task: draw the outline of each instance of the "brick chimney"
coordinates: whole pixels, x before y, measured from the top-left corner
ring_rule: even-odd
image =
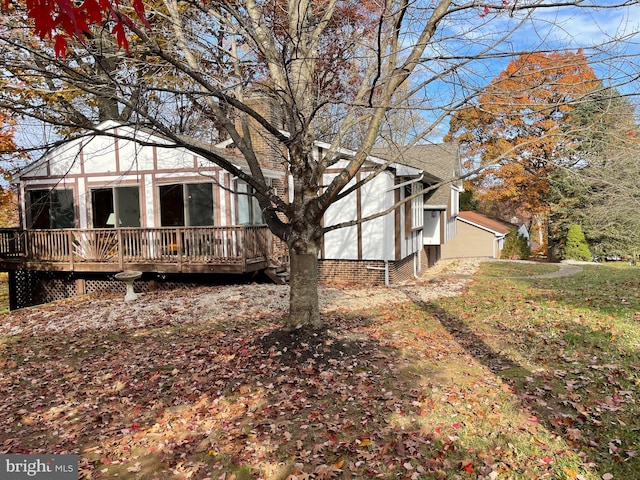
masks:
[[[251,142],[258,158],[260,165],[264,168],[277,171],[282,171],[285,167],[287,158],[286,149],[253,118],[247,115]],[[266,96],[254,96],[246,99],[244,103],[258,113],[264,118],[273,126],[282,130],[283,125],[281,108],[279,107],[274,99]],[[236,123],[236,127],[242,136],[243,133],[239,117]]]

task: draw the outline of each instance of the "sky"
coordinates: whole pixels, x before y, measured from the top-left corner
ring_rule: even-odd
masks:
[[[441,35],[447,38],[446,44],[436,45],[428,52],[434,55],[449,54],[470,54],[500,39],[500,43],[495,50],[505,53],[542,49],[575,50],[582,47],[597,73],[607,84],[619,87],[623,93],[635,96],[640,90],[637,78],[640,73],[640,5],[635,5],[612,10],[613,1],[594,1],[586,2],[603,7],[595,10],[576,8],[548,8],[537,10],[526,20],[523,13],[510,16],[504,12],[491,9],[487,12],[479,5],[477,15],[453,16]],[[495,59],[484,59],[456,72],[457,78],[476,86],[486,85],[506,67],[510,58],[505,57]],[[25,122],[17,137],[19,143],[26,146],[41,144],[50,138],[50,130]],[[447,83],[429,86],[434,108],[451,101],[452,96],[463,94],[464,90],[459,84]],[[448,122],[442,122],[431,137],[436,141],[446,133]],[[514,33],[505,36],[505,32],[511,32],[519,22],[523,22]],[[519,5],[531,0],[517,0]],[[596,49],[588,48],[593,45],[599,45]]]
[[[503,54],[495,56],[486,56],[460,69],[455,73],[470,86],[483,87],[502,72],[517,52],[534,51],[575,51],[581,48],[599,78],[608,86],[614,86],[622,93],[629,96],[632,101],[640,104],[638,77],[640,73],[640,5],[637,4],[615,9],[610,8],[614,3],[610,1],[589,2],[599,5],[600,9],[589,9],[570,7],[537,9],[527,17],[524,13],[509,15],[504,12],[478,8],[478,14],[474,19],[468,16],[453,18],[444,33],[450,55],[471,55],[493,45],[492,52]],[[462,91],[454,86],[441,84],[442,91],[437,92],[440,99]],[[437,141],[448,131],[448,122],[442,122],[432,136],[432,141]],[[443,53],[437,47],[432,50],[434,56]]]

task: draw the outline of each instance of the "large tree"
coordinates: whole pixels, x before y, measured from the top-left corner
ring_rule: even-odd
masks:
[[[573,140],[566,145],[572,149],[571,155],[581,159],[574,164],[556,170],[550,177],[550,243],[556,247],[556,251],[561,251],[568,231],[573,223],[581,226],[593,253],[600,256],[615,254],[622,255],[640,252],[640,164],[637,160],[640,153],[640,132],[634,118],[635,106],[615,89],[603,89],[588,96],[576,108],[570,122],[565,125],[566,134]]]
[[[563,146],[571,139],[564,135],[563,125],[568,121],[576,107],[588,93],[600,87],[601,83],[581,51],[558,53],[535,53],[522,55],[512,61],[489,85],[476,101],[452,115],[448,137],[460,141],[464,166],[470,171],[481,170],[467,181],[480,202],[494,214],[505,217],[534,218],[545,218],[548,213],[548,175],[560,164],[574,161],[565,155],[570,151]]]
[[[57,65],[59,90],[78,89],[91,98],[103,95],[103,88],[93,88],[93,76],[100,73],[89,69],[80,79],[74,73],[78,55],[68,55],[72,37],[80,40],[97,30],[113,34],[122,49],[116,53],[123,66],[115,88],[108,89],[109,100],[132,112],[128,119],[202,155],[252,185],[271,231],[287,243],[291,259],[291,296],[289,326],[321,326],[317,290],[317,261],[323,230],[322,218],[328,207],[357,188],[356,177],[392,113],[408,108],[419,111],[430,123],[413,137],[412,144],[431,134],[447,115],[477,93],[487,60],[513,56],[514,33],[519,27],[536,28],[536,16],[542,8],[583,8],[583,3],[572,0],[516,2],[505,1],[485,2],[480,8],[476,2],[387,0],[360,3],[349,0],[273,0],[267,1],[243,0],[198,2],[170,0],[126,3],[49,1],[41,2],[16,0],[8,15],[35,19],[35,27],[27,22],[10,22],[22,35],[4,31],[0,42],[16,51],[15,62],[37,55],[41,63],[34,71],[36,76],[53,64]],[[241,171],[191,136],[182,135],[173,120],[176,112],[167,106],[180,105],[229,137],[249,164],[250,172]],[[264,178],[256,136],[264,136],[292,178],[292,191],[274,188]],[[142,82],[149,102],[138,101],[130,94],[141,84],[128,76],[148,67],[153,73],[153,82]],[[332,146],[320,159],[313,156],[313,143],[330,126]],[[262,114],[251,97],[268,98],[277,114]],[[354,154],[346,157],[339,146],[355,137]],[[326,184],[322,175],[339,164],[342,169]],[[37,47],[26,41],[33,30],[43,42]],[[23,103],[19,107],[20,114],[42,117]],[[608,10],[635,3],[623,0],[606,4]],[[1,103],[11,109],[12,99],[5,95]],[[542,48],[541,41],[524,48]],[[93,41],[84,41],[88,51]]]

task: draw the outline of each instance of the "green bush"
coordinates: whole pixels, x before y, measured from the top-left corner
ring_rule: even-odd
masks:
[[[576,224],[570,226],[569,230],[568,230],[564,247],[562,250],[562,259],[569,259],[587,261],[591,260],[591,253],[583,232],[580,226]]]
[[[501,256],[502,258],[511,259],[521,259],[528,258],[531,254],[531,249],[527,238],[517,233],[516,229],[512,228],[505,241]]]

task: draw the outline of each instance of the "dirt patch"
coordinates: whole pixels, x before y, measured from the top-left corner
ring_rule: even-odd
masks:
[[[327,329],[316,330],[300,329],[292,331],[280,328],[265,335],[255,343],[270,357],[277,357],[283,363],[290,365],[296,363],[300,364],[307,363],[314,364],[318,366],[325,366],[331,363],[340,362],[349,357],[356,357],[370,350],[374,347],[364,340],[347,339],[339,336],[331,330]]]

